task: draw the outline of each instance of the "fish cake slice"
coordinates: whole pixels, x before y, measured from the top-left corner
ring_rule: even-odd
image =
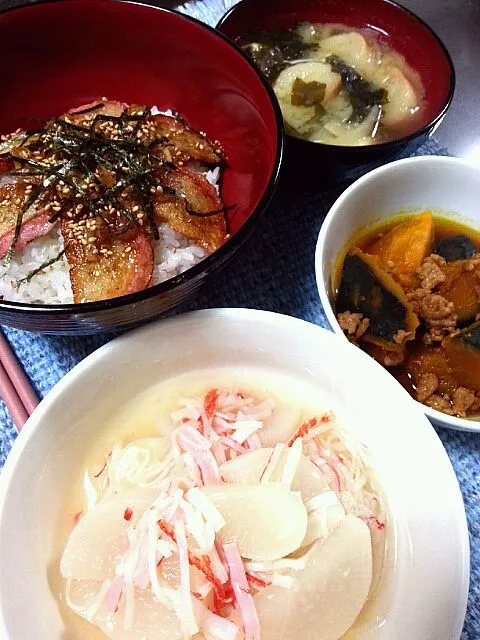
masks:
[[[87,237],[72,233],[73,221],[62,219],[62,231],[65,241],[65,252],[70,268],[69,274],[75,303],[89,302],[113,298],[145,289],[149,285],[153,271],[154,257],[151,240],[143,227],[136,228],[118,236],[109,235],[104,222],[96,220],[96,231],[88,230]],[[89,243],[89,238],[95,237],[98,241]]]

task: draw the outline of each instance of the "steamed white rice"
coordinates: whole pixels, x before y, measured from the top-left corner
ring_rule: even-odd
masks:
[[[63,248],[63,239],[59,228],[55,228],[49,235],[38,238],[29,243],[25,248],[14,255],[9,266],[5,267],[0,260],[0,295],[3,299],[16,302],[50,304],[66,304],[73,303],[73,294],[69,277],[69,267],[65,256],[33,277],[27,282],[18,283],[43,264],[55,258]],[[158,226],[160,238],[154,244],[154,267],[150,286],[167,280],[185,271],[199,262],[208,255],[206,250],[190,241],[181,234],[176,232],[166,223]],[[220,166],[205,172],[206,166],[192,163],[189,168],[204,174],[207,180],[219,191]],[[173,116],[172,110],[160,111],[154,106],[151,114],[162,113]]]
[[[41,265],[57,256],[63,247],[63,239],[58,228],[48,235],[34,240],[14,256],[9,266],[5,267],[0,262],[0,295],[6,300],[29,303],[58,304],[73,303],[73,294],[69,277],[69,268],[65,256],[52,265],[33,277],[29,282],[17,283]],[[191,242],[182,235],[176,232],[167,224],[161,224],[159,228],[160,239],[154,243],[154,268],[150,285],[162,282],[183,272],[201,261],[208,254],[203,248]]]

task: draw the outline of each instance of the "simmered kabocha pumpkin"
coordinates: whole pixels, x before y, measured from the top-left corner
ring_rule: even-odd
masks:
[[[462,385],[480,393],[480,322],[476,322],[455,335],[448,338],[443,341],[443,347],[447,356],[449,364],[455,374],[456,380]]]
[[[336,275],[337,291],[336,308],[339,324],[349,339],[359,344],[364,351],[389,370],[414,398],[433,409],[462,418],[480,416],[480,231],[466,227],[453,219],[438,217],[428,210],[420,213],[385,221],[355,235],[345,248]]]
[[[431,212],[427,211],[408,220],[393,228],[368,248],[368,254],[377,256],[380,265],[391,272],[394,278],[405,288],[413,287],[418,280],[416,273],[427,256],[431,254],[434,240],[434,224]]]
[[[430,347],[421,343],[413,346],[408,351],[403,367],[412,384],[416,387],[419,383],[421,378],[426,374],[432,374],[436,376],[439,384],[438,388],[438,392],[442,394],[452,394],[458,385],[455,374],[450,365],[445,351],[441,346],[435,347]]]
[[[379,345],[389,350],[400,350],[404,339],[413,339],[419,323],[418,318],[412,309],[401,286],[384,270],[380,267],[376,259],[363,253],[360,249],[354,248],[347,254],[343,266],[339,291],[337,299],[337,312],[348,311],[361,314],[369,320],[369,327],[362,339]],[[403,340],[398,337],[404,336]]]
[[[469,260],[456,260],[458,261],[448,262],[441,268],[447,279],[438,287],[438,293],[454,304],[456,314],[460,323],[463,324],[473,320],[480,311],[480,298],[479,294],[480,280],[480,261],[476,262]]]

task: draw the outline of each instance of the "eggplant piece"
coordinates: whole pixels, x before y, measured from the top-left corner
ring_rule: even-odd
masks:
[[[448,359],[450,365],[459,384],[473,390],[480,392],[480,322],[476,322],[455,335],[445,339],[442,344]]]
[[[407,332],[409,341],[414,338],[419,321],[406,297],[405,293],[398,283],[385,271],[379,266],[377,261],[374,257],[368,256],[355,247],[347,254],[343,266],[340,285],[336,305],[336,313],[347,311],[358,313],[369,319],[370,324],[362,339],[371,342],[389,350],[400,351],[404,346],[394,339],[399,336],[399,332]]]
[[[472,241],[466,236],[462,234],[451,236],[446,238],[439,243],[436,248],[435,253],[444,258],[447,262],[451,262],[468,259],[472,257],[477,253],[476,248]]]

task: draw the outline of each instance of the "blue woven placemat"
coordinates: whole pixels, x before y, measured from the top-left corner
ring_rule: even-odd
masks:
[[[201,308],[216,307],[252,307],[274,311],[298,317],[325,327],[329,328],[316,289],[314,270],[314,248],[319,229],[326,213],[341,190],[335,189],[317,194],[301,194],[282,189],[277,194],[255,237],[228,268],[228,278],[220,277],[214,280],[208,291],[193,301],[180,307],[175,313]],[[458,476],[466,508],[471,538],[472,568],[471,586],[468,610],[462,640],[479,640],[480,633],[480,437],[470,434],[444,430],[439,433]],[[3,327],[4,333],[22,362],[27,374],[42,397],[74,366],[95,349],[115,336],[109,335],[81,337],[44,336]],[[0,469],[15,439],[15,431],[4,405],[0,400]],[[419,155],[447,154],[435,141],[429,141],[418,151]]]

